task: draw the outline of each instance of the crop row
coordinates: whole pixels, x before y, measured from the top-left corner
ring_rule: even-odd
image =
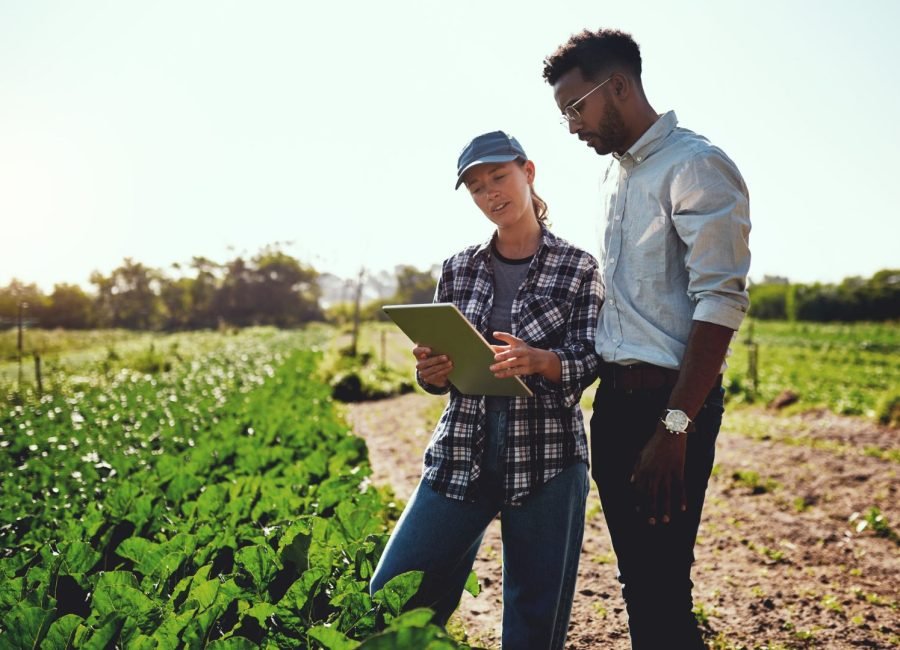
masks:
[[[430,610],[399,611],[421,580],[415,573],[400,576],[372,598],[367,591],[368,580],[386,541],[385,523],[394,505],[369,484],[365,444],[351,434],[335,412],[327,388],[315,378],[319,356],[286,337],[225,338],[216,352],[175,365],[171,371],[145,375],[124,369],[108,374],[94,373],[39,399],[3,404],[0,427],[0,647],[59,648],[254,648],[457,647],[430,622]]]

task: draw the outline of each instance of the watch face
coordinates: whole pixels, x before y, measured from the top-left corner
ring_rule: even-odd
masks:
[[[664,422],[667,428],[671,431],[676,431],[681,432],[685,432],[690,421],[686,414],[682,411],[678,410],[672,410],[668,412]]]

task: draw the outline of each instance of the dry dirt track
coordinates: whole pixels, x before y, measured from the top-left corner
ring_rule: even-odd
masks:
[[[790,417],[777,416],[758,409],[726,414],[717,449],[717,465],[712,478],[698,541],[694,573],[695,603],[708,622],[708,639],[713,648],[900,648],[900,538],[900,508],[898,504],[898,430],[820,412]],[[399,498],[406,500],[419,479],[422,455],[443,402],[441,398],[412,394],[388,400],[349,405],[346,416],[355,433],[367,440],[375,483],[391,485]],[[575,649],[629,649],[623,605],[615,578],[615,564],[595,489],[588,502],[588,520],[567,647]],[[468,634],[470,644],[498,648],[501,601],[501,546],[498,521],[494,522],[486,535],[475,568],[484,588],[476,599],[465,593],[457,615]],[[884,515],[882,535],[875,534],[871,524],[860,532],[856,527],[874,507]],[[885,458],[875,450],[893,450],[894,458]],[[851,522],[854,511],[862,515]]]

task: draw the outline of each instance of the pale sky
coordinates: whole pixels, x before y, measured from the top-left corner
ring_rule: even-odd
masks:
[[[897,205],[900,98],[900,2],[782,1],[742,2],[442,2],[425,0],[331,2],[53,2],[0,0],[0,286],[17,277],[48,289],[62,281],[87,285],[92,269],[108,273],[127,257],[161,269],[199,254],[221,262],[275,243],[317,269],[351,277],[361,265],[375,272],[403,263],[428,268],[465,246],[488,238],[492,228],[464,191],[454,192],[456,155],[471,136],[501,128],[516,136],[537,166],[536,190],[549,202],[553,231],[595,253],[599,175],[608,163],[561,127],[550,89],[541,78],[543,58],[581,28],[617,27],[632,32],[642,49],[645,91],[656,111],[676,110],[680,124],[708,137],[738,163],[751,192],[751,279],[780,274],[798,282],[834,281],[900,265],[900,216]]]

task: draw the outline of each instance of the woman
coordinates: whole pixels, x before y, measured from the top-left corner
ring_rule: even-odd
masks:
[[[465,184],[477,206],[496,228],[489,242],[467,248],[445,261],[436,291],[436,302],[453,302],[495,347],[495,363],[489,367],[497,377],[519,377],[532,389],[534,397],[481,397],[460,394],[448,380],[454,361],[417,345],[417,379],[427,392],[451,395],[424,456],[424,475],[397,524],[371,581],[372,594],[397,574],[413,570],[424,571],[422,586],[409,605],[433,607],[437,624],[444,625],[457,605],[487,525],[500,512],[503,543],[503,648],[562,648],[566,637],[583,534],[585,503],[589,488],[587,443],[579,402],[582,391],[596,376],[594,341],[600,291],[597,264],[593,257],[550,233],[546,227],[546,205],[533,190],[535,168],[516,139],[498,131],[477,136],[460,154],[456,187]]]

